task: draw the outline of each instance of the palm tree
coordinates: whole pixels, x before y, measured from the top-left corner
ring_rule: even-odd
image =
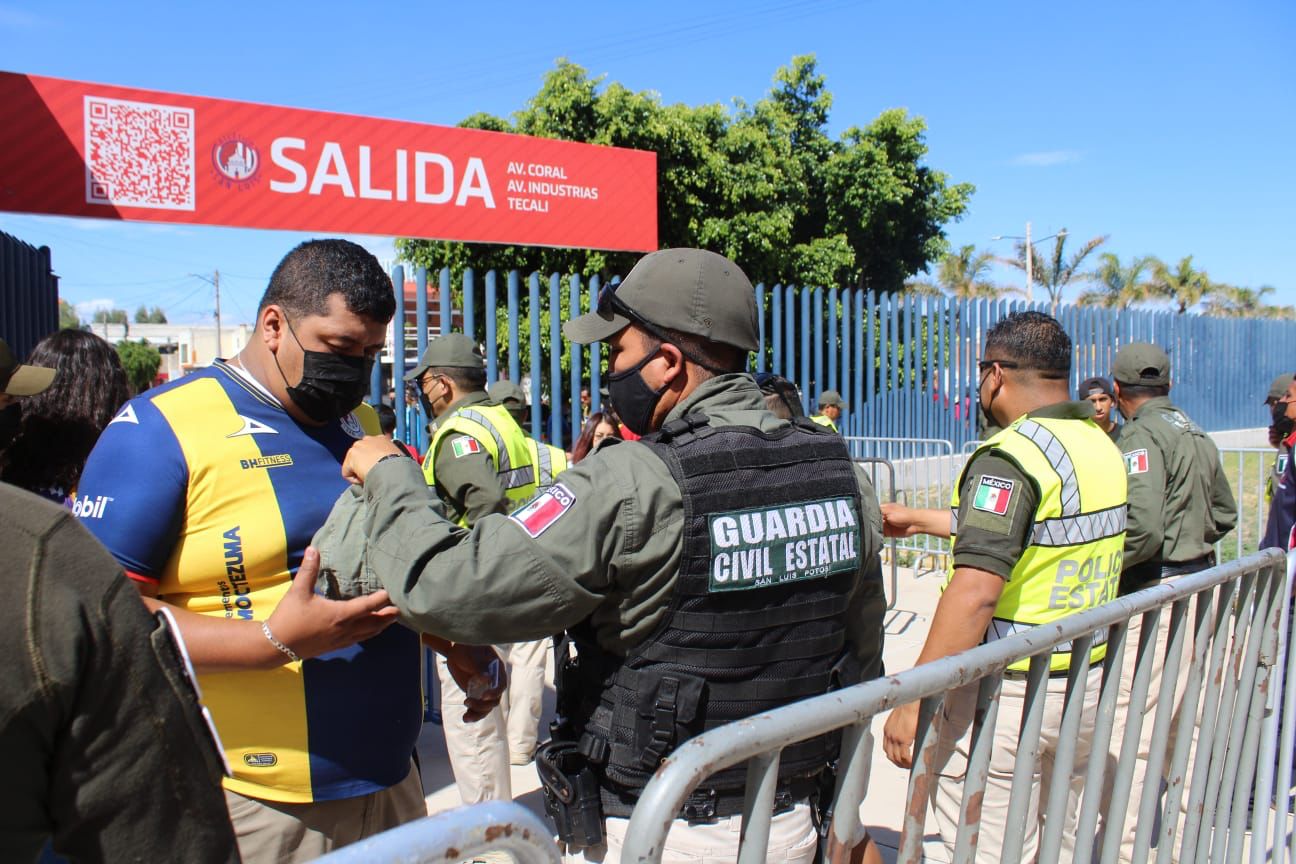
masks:
[[[969,244],[961,247],[958,251],[947,253],[939,262],[935,283],[915,283],[914,289],[922,293],[933,293],[934,288],[959,299],[996,298],[1006,293],[1019,293],[1014,289],[1007,289],[993,283],[987,278],[995,256],[990,252],[977,252],[974,245]]]
[[[1068,283],[1083,277],[1079,267],[1091,253],[1109,239],[1109,235],[1102,235],[1091,238],[1067,259],[1064,246],[1069,235],[1063,227],[1055,239],[1052,253],[1047,255],[1032,254],[1031,278],[1032,284],[1041,284],[1047,289],[1051,305],[1055,311],[1061,301],[1063,291]],[[1026,244],[1019,241],[1016,245],[1016,258],[999,258],[1001,262],[1014,267],[1026,274],[1027,267]]]
[[[1205,271],[1195,269],[1192,265],[1192,254],[1182,258],[1173,270],[1157,258],[1150,259],[1153,275],[1151,286],[1151,295],[1176,303],[1181,314],[1206,299],[1214,287]]]
[[[1089,275],[1089,279],[1098,284],[1098,289],[1083,291],[1077,299],[1078,305],[1123,309],[1133,304],[1147,300],[1151,293],[1151,283],[1144,278],[1154,261],[1150,256],[1136,257],[1127,265],[1122,265],[1118,256],[1112,253],[1106,253],[1101,256],[1099,268]]]
[[[1271,306],[1263,302],[1263,298],[1276,290],[1271,286],[1263,286],[1258,289],[1222,284],[1212,285],[1211,295],[1204,305],[1205,315],[1216,317],[1275,317],[1272,312],[1283,308]]]

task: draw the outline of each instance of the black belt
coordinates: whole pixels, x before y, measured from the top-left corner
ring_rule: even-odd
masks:
[[[1198,558],[1182,562],[1152,561],[1143,562],[1122,572],[1119,594],[1123,596],[1158,584],[1161,580],[1198,572],[1214,566],[1216,562],[1214,551]]]
[[[1004,671],[1004,678],[1007,680],[1026,680],[1029,676],[1029,670],[1014,670],[1008,669]],[[1052,670],[1048,672],[1046,677],[1053,679],[1063,679],[1068,677],[1070,673],[1068,668],[1059,670]]]
[[[742,813],[745,796],[745,788],[719,790],[712,788],[699,788],[689,795],[676,818],[693,823],[708,822]],[[774,811],[775,815],[792,810],[798,803],[807,802],[820,791],[820,781],[818,777],[802,777],[780,782],[776,789]],[[601,787],[602,809],[604,817],[628,817],[638,799],[638,792],[618,792],[615,786],[609,784]]]

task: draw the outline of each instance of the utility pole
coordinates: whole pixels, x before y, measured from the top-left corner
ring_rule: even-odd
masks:
[[[220,356],[224,350],[220,341],[220,272],[219,269],[214,274],[211,284],[216,290],[216,356]],[[1030,235],[1030,223],[1026,223],[1026,234]],[[1029,287],[1025,292],[1029,294]]]
[[[1030,224],[1029,221],[1026,225],[1026,303],[1033,302],[1032,292],[1036,263],[1034,246],[1030,245]],[[219,311],[220,295],[220,288],[219,284],[216,288],[216,303]],[[216,328],[219,332],[220,311],[216,315]]]

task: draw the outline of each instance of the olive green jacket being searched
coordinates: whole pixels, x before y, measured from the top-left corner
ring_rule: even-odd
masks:
[[[628,442],[606,445],[561,475],[561,487],[567,492],[562,513],[534,537],[517,518],[488,514],[467,531],[433,514],[421,475],[409,460],[387,460],[375,466],[365,482],[366,566],[387,588],[404,621],[418,630],[477,645],[540,639],[590,618],[601,647],[622,654],[651,635],[666,615],[682,554],[683,497],[666,464],[645,445]],[[881,544],[881,514],[868,476],[856,469],[866,519],[861,526],[860,571],[848,613],[847,637],[868,678],[877,674],[880,663],[885,602],[878,554]],[[713,426],[749,426],[772,432],[788,424],[766,411],[760,391],[747,374],[725,374],[704,382],[669,414],[667,421],[695,412],[706,413]]]
[[[1129,509],[1123,569],[1146,562],[1181,563],[1196,560],[1210,553],[1214,543],[1236,526],[1236,504],[1213,440],[1166,397],[1154,397],[1141,404],[1121,430],[1117,443],[1127,463]]]

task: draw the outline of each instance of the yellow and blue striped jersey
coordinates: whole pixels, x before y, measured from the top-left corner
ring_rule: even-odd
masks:
[[[325,427],[299,426],[274,398],[224,363],[218,364],[131,400],[108,426],[88,461],[78,489],[77,514],[133,578],[156,583],[159,597],[199,614],[258,621],[268,617],[288,587],[308,545],[346,485],[339,467],[353,440],[378,426],[369,406]],[[372,639],[337,652],[275,669],[202,674],[200,683],[234,771],[226,787],[254,798],[300,803],[354,797],[390,787],[406,777],[421,722],[419,635],[397,624]]]

